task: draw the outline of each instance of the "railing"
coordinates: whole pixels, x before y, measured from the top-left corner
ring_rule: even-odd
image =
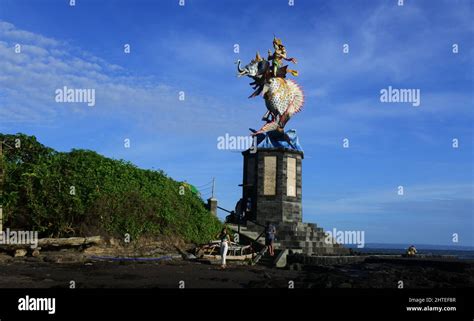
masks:
[[[235,214],[235,212],[234,211],[230,211],[219,206],[217,206],[217,208],[222,210],[230,214]]]
[[[249,221],[258,226],[263,227],[264,227],[264,229],[260,234],[254,241],[257,242],[260,238],[261,237],[265,234],[266,228],[266,226],[259,223],[255,221],[251,220],[249,220]]]
[[[252,220],[247,220],[249,221],[256,225],[264,228],[264,229],[255,240],[252,241],[257,243],[260,238],[264,235],[266,230],[266,226],[261,224],[257,222]],[[226,209],[219,206],[217,206],[217,208],[226,212],[233,215],[237,214],[234,212],[236,211],[230,211]],[[240,217],[238,217],[238,232],[240,235]]]
[[[261,238],[264,233],[265,235],[265,230],[263,230],[261,234],[260,232],[260,235],[253,241],[256,242],[260,239],[260,236]]]
[[[234,216],[236,215],[235,211],[230,211],[226,209],[219,206],[217,206],[217,208],[226,212]],[[238,218],[237,216],[238,232],[240,235],[240,230],[241,220],[240,215]]]

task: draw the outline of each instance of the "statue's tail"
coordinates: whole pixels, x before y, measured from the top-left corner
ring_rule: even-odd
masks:
[[[258,131],[254,132],[253,132],[252,136],[254,136],[263,133],[276,130],[279,128],[279,124],[277,122],[273,121],[272,122],[268,122],[261,128]]]
[[[293,98],[290,102],[286,112],[288,115],[290,117],[302,110],[302,109],[304,102],[304,95],[302,90],[298,84],[292,80],[290,79],[286,79],[287,84],[289,88],[289,91],[293,94]]]

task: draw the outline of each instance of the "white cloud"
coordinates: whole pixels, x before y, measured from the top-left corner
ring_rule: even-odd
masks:
[[[16,43],[31,43],[46,47],[58,46],[60,43],[54,39],[45,37],[28,31],[18,29],[12,24],[4,21],[0,21],[0,35],[5,39],[10,39],[16,41]]]
[[[57,121],[64,116],[80,117],[89,113],[90,109],[84,104],[62,104],[54,102],[55,90],[66,86],[70,88],[92,88],[96,90],[96,98],[95,115],[104,117],[120,114],[148,130],[155,131],[193,132],[197,135],[204,131],[221,129],[228,125],[223,117],[228,111],[225,104],[217,99],[188,90],[185,102],[177,100],[180,89],[155,81],[153,77],[128,75],[122,67],[109,63],[78,48],[72,48],[69,44],[34,33],[17,29],[13,24],[0,21],[0,38],[5,40],[0,42],[0,112],[1,122],[46,124]],[[21,44],[21,53],[15,53],[14,47],[17,42]]]

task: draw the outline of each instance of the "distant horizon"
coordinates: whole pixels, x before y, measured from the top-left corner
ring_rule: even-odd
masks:
[[[455,248],[461,250],[461,248],[467,251],[474,251],[474,245],[450,245],[434,244],[400,243],[366,243],[364,248],[372,248],[376,249],[378,248],[383,249],[382,245],[383,246],[390,246],[385,249],[405,249],[412,245],[419,249],[431,249],[435,250],[438,248],[429,248],[431,247],[450,248],[454,249]],[[353,248],[358,249],[356,245],[343,245],[349,248]],[[376,247],[370,247],[375,246]]]

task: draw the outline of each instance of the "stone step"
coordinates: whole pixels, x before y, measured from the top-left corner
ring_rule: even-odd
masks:
[[[341,252],[345,252],[343,246],[325,242],[326,235],[323,229],[319,227],[314,228],[314,224],[300,223],[293,225],[285,224],[278,228],[276,237],[277,237],[275,244],[274,242],[275,249],[288,249],[303,248],[306,254],[332,254]],[[245,226],[241,226],[240,229],[241,236],[253,241],[259,236],[257,243],[264,247],[265,241],[264,235],[261,235],[263,228],[255,225],[251,225],[251,229]],[[238,229],[238,225],[234,224],[228,224],[227,226],[232,230],[236,232]]]
[[[240,234],[254,241],[256,239],[260,236],[256,243],[258,243],[262,245],[265,245],[265,237],[263,234],[261,237],[260,235],[262,232],[251,231],[241,226],[240,229]],[[239,231],[238,230],[238,225],[234,224],[227,224],[227,227],[235,232]],[[278,242],[274,242],[274,247],[277,248],[281,246],[282,245]]]
[[[274,267],[275,265],[275,261],[282,250],[276,249],[274,251],[274,256],[270,256],[267,250],[265,253],[259,260],[257,263],[259,265],[269,267]]]
[[[252,265],[258,264],[261,261],[265,254],[267,250],[267,249],[265,246],[257,255],[252,261]]]

